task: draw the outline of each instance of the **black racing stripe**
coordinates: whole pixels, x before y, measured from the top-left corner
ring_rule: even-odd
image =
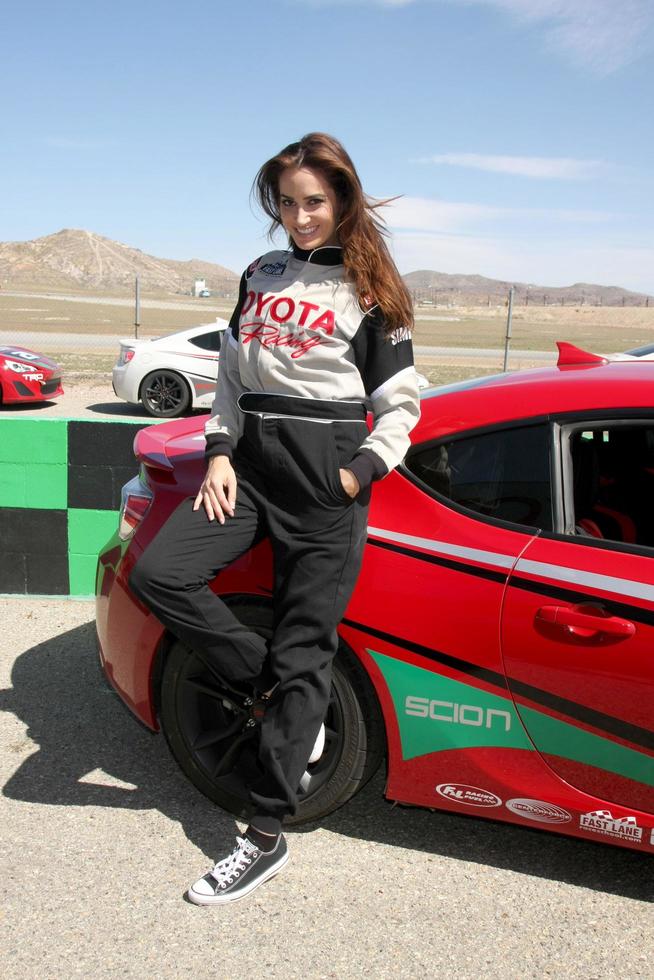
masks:
[[[510,580],[510,586],[526,591],[533,592],[551,598],[556,598],[575,603],[601,602],[602,606],[613,614],[622,616],[649,626],[654,626],[654,611],[630,604],[599,596],[592,592],[581,592],[572,588],[567,588],[525,578],[515,573]]]
[[[582,592],[576,589],[563,587],[529,579],[513,572],[510,579],[510,586],[552,598],[557,598],[576,603],[600,602],[611,614],[620,615],[645,625],[654,626],[654,612],[635,605],[601,597],[592,592]],[[502,583],[508,579],[510,569],[504,573],[483,568],[478,566],[432,554],[417,551],[411,548],[384,541],[368,538],[369,545],[393,551],[415,559],[445,567],[468,575]]]
[[[368,544],[380,548],[396,552],[412,558],[434,564],[467,574],[501,583],[505,582],[509,573],[509,569],[505,573],[484,568],[434,554],[419,552],[411,548],[368,537]]]
[[[489,669],[446,653],[422,645],[347,619],[343,619],[342,623],[380,639],[434,661],[490,683],[506,690],[507,686],[504,674]]]
[[[513,678],[473,663],[376,629],[347,619],[342,619],[343,624],[427,658],[512,692],[590,726],[623,739],[648,750],[654,750],[654,732],[598,711],[549,691],[535,687]]]
[[[648,750],[654,750],[654,731],[630,723],[565,698],[557,694],[532,686],[509,676],[508,681],[511,691],[515,694],[552,709],[595,728],[623,739]]]

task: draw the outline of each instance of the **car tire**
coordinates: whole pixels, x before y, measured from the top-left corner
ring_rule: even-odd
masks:
[[[246,779],[256,777],[258,735],[257,702],[252,703],[252,690],[237,691],[218,679],[197,652],[176,640],[168,651],[161,671],[159,706],[160,723],[174,758],[195,787],[212,801],[237,816],[248,819],[250,808]],[[382,714],[370,681],[355,655],[341,642],[334,662],[329,706],[325,722],[326,744],[322,757],[307,769],[301,783],[297,813],[284,822],[288,825],[297,825],[322,818],[345,803],[370,779],[379,766],[385,751],[385,735]],[[255,631],[267,636],[271,634],[272,610],[257,599],[240,599],[238,603],[229,603],[235,614]]]
[[[187,383],[183,377],[176,372],[164,369],[151,372],[142,380],[140,391],[140,399],[143,406],[150,415],[159,418],[172,418],[182,415],[189,407],[191,400],[191,394]]]

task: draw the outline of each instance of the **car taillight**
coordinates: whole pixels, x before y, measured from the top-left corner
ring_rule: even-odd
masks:
[[[120,366],[129,362],[133,359],[135,353],[135,349],[129,348],[121,347],[118,363]]]
[[[137,475],[122,488],[118,535],[123,541],[131,537],[145,515],[153,499],[152,491],[142,482],[141,478]]]

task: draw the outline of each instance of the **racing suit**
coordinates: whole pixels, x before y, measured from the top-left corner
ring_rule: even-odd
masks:
[[[270,688],[276,683],[262,720],[259,759],[263,774],[249,789],[256,813],[280,820],[295,810],[300,780],[327,708],[339,624],[356,581],[365,544],[370,485],[400,463],[409,445],[409,434],[420,414],[410,332],[404,329],[387,338],[380,308],[362,309],[353,286],[345,280],[341,248],[326,246],[310,251],[272,251],[251,264],[241,279],[238,302],[223,340],[215,400],[205,428],[207,458],[223,454],[231,459],[238,479],[235,513],[223,523],[208,520],[203,508],[193,512],[191,499],[180,505],[136,565],[129,584],[176,636],[214,661],[217,672],[230,681],[256,683],[265,667]],[[216,574],[266,535],[271,541],[274,559],[273,634],[270,644],[241,624],[209,586]],[[348,468],[362,487],[356,498],[349,498],[342,486],[338,469]],[[371,432],[366,424],[367,410],[374,416]]]

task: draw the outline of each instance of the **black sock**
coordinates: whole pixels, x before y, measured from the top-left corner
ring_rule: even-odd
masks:
[[[265,831],[249,825],[244,835],[263,852],[268,852],[274,849],[281,833],[281,829],[276,830],[266,828]]]

